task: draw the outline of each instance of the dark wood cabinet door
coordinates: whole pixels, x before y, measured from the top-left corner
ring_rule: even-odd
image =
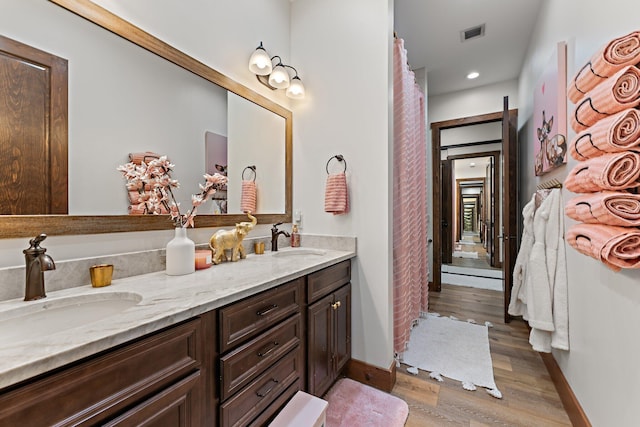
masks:
[[[308,308],[308,384],[309,392],[316,396],[321,396],[334,381],[332,355],[334,334],[333,333],[333,319],[334,315],[332,306],[333,302],[333,293],[316,302]]]
[[[200,380],[200,370],[189,376],[140,404],[113,420],[104,424],[105,427],[120,426],[120,427],[129,426],[162,427],[166,426],[179,427],[200,427],[201,419],[199,412],[198,396],[193,392]]]
[[[334,320],[334,368],[336,377],[351,357],[351,285],[349,283],[334,293],[334,306],[332,304]]]

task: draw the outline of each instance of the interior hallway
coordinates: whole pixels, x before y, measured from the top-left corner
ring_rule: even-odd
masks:
[[[404,363],[397,371],[397,381],[392,393],[406,401],[410,407],[406,427],[418,427],[450,425],[471,426],[477,427],[498,425],[507,426],[570,426],[571,424],[543,362],[538,353],[532,350],[528,342],[528,329],[522,320],[514,320],[509,324],[503,324],[502,293],[495,291],[442,284],[442,292],[429,292],[429,310],[445,316],[452,315],[462,320],[473,318],[479,325],[489,320],[494,326],[488,330],[496,385],[503,395],[502,399],[495,399],[481,388],[473,392],[463,390],[459,382],[445,378],[444,382],[440,383],[428,378],[428,374],[422,371],[416,376],[407,373]]]

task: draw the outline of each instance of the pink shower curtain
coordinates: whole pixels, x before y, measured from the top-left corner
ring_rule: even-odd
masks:
[[[416,83],[414,74],[409,68],[407,61],[407,53],[402,39],[395,39],[394,46],[394,146],[393,274],[394,306],[394,352],[403,353],[409,340],[411,325],[420,317],[421,312],[427,312],[428,290],[426,178],[425,105],[424,95]]]

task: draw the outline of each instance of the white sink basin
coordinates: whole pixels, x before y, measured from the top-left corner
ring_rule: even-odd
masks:
[[[138,294],[131,292],[103,292],[99,293],[57,298],[45,298],[41,300],[30,302],[24,302],[23,306],[15,307],[5,310],[0,310],[0,342],[9,343],[42,337],[102,320],[120,313],[125,310],[138,304],[143,298]]]
[[[310,255],[314,255],[318,256],[327,254],[325,250],[309,248],[285,248],[271,254],[276,257],[286,257],[293,256]]]

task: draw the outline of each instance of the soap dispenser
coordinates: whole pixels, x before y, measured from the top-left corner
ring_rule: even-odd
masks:
[[[299,247],[300,245],[300,235],[298,231],[298,227],[297,224],[293,224],[292,228],[291,237],[291,247]]]

